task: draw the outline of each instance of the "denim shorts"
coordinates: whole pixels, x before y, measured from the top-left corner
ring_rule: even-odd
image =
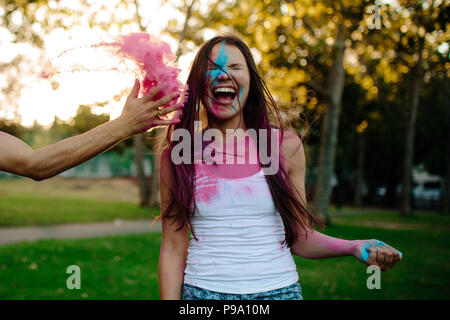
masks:
[[[293,284],[282,288],[258,293],[246,294],[240,294],[224,293],[212,291],[204,289],[194,286],[187,284],[183,284],[183,290],[182,292],[183,300],[303,300],[302,293],[301,285],[297,282]]]

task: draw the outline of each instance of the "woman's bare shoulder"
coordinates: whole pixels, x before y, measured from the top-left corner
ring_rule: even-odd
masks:
[[[283,131],[283,138],[280,151],[286,167],[287,171],[289,172],[296,167],[303,168],[305,164],[305,159],[303,145],[302,140],[296,132],[292,130],[288,129]]]
[[[288,129],[283,131],[283,138],[281,146],[282,151],[283,155],[287,157],[295,155],[298,151],[303,151],[303,145],[302,140],[296,132],[290,129]]]

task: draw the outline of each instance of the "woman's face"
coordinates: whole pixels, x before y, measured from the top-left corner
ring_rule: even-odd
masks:
[[[246,61],[240,50],[235,46],[226,44],[223,42],[217,44],[213,47],[209,57],[211,61],[208,62],[206,97],[208,115],[218,119],[224,120],[232,118],[239,114],[245,105],[248,96],[250,84],[250,75]]]

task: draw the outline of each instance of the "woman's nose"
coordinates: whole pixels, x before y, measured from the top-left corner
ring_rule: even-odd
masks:
[[[227,72],[225,71],[227,70],[220,70],[217,78],[220,82],[221,81],[229,80],[230,78]]]

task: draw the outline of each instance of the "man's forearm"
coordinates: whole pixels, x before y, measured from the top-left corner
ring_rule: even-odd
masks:
[[[314,230],[309,230],[307,240],[304,232],[301,234],[295,244],[291,248],[291,252],[296,255],[305,258],[316,259],[349,256],[353,256],[357,247],[361,242],[361,240],[347,240],[331,237]]]
[[[52,145],[40,148],[31,152],[28,159],[25,162],[24,175],[36,180],[40,180],[49,178],[67,170],[109,149],[127,137],[127,133],[123,128],[119,119],[115,119],[99,126],[83,134],[60,141]]]

